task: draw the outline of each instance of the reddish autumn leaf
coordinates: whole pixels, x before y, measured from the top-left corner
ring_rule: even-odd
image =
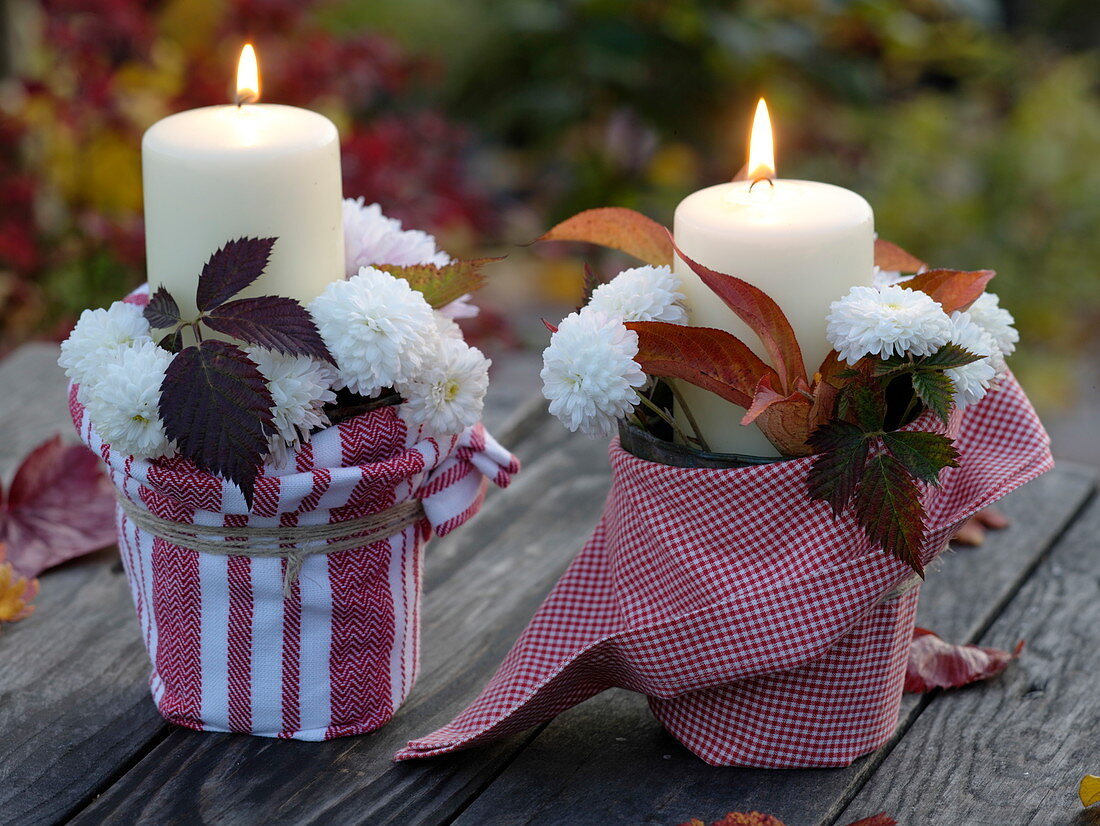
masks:
[[[749,813],[735,812],[731,812],[721,819],[713,822],[712,826],[785,826],[785,824],[776,817],[754,811]]]
[[[592,243],[619,250],[652,265],[672,265],[673,249],[671,238],[663,226],[637,211],[619,207],[606,207],[584,211],[558,224],[536,240],[541,241],[567,241]]]
[[[486,283],[486,277],[482,270],[486,265],[503,260],[503,257],[477,259],[455,260],[443,266],[424,264],[406,266],[386,265],[378,265],[377,268],[387,272],[396,277],[406,280],[412,288],[422,293],[426,301],[434,308],[438,309],[467,294],[478,290]]]
[[[917,627],[910,648],[904,689],[908,692],[923,693],[938,688],[953,688],[988,679],[1000,673],[1019,656],[1025,644],[1020,641],[1012,652],[972,645],[957,645],[948,643],[929,630]]]
[[[874,241],[874,264],[883,270],[907,273],[916,273],[928,266],[922,261],[895,244],[879,238]]]
[[[626,327],[638,333],[639,351],[635,359],[647,375],[678,378],[700,387],[742,407],[749,408],[762,377],[774,372],[740,340],[726,331],[702,327],[688,327],[662,322],[629,322]]]
[[[0,540],[6,544],[7,559],[19,575],[30,578],[49,568],[73,558],[115,543],[115,500],[110,483],[102,471],[98,457],[82,445],[66,446],[58,436],[36,447],[25,459],[17,471],[0,513]]]
[[[847,826],[897,826],[897,821],[890,816],[884,813],[880,813],[869,817],[861,819],[850,824]]]
[[[966,271],[936,269],[924,272],[905,282],[902,286],[924,292],[940,303],[944,311],[950,313],[968,308],[984,291],[989,282],[997,274],[992,270]]]
[[[760,380],[751,405],[742,420],[741,425],[756,424],[774,446],[785,456],[807,456],[813,451],[808,442],[811,431],[811,421],[814,401],[804,381],[798,382],[795,391],[786,396],[773,390],[774,373],[766,373]]]
[[[772,360],[772,364],[781,380],[777,390],[785,395],[794,392],[798,381],[806,382],[807,378],[802,354],[793,329],[785,315],[776,303],[760,289],[739,278],[707,268],[690,258],[674,245],[675,252],[700,278],[760,339]]]

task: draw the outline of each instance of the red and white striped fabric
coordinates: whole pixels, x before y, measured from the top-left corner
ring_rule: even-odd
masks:
[[[386,723],[407,696],[418,673],[421,547],[432,532],[442,537],[478,512],[489,480],[505,488],[519,463],[478,424],[442,443],[409,430],[394,407],[381,408],[320,432],[278,471],[268,470],[257,481],[251,513],[238,489],[179,457],[148,462],[114,452],[95,433],[72,387],[69,408],[80,438],[103,459],[120,494],[159,517],[182,523],[232,527],[330,524],[364,517],[413,498],[422,500],[425,518],[389,538],[363,548],[307,557],[288,599],[283,594],[284,559],[212,555],[178,547],[139,528],[118,508],[119,547],[153,669],[150,684],[158,709],[169,722],[197,730],[241,732],[270,737],[321,740],[371,731]]]
[[[809,500],[804,489],[810,458],[732,470],[674,468],[629,456],[615,441],[610,448],[613,485],[595,533],[550,594],[481,695],[449,724],[398,752],[398,761],[437,755],[495,740],[541,723],[611,686],[646,693],[655,716],[688,748],[710,764],[789,767],[845,765],[885,742],[896,725],[918,589],[890,598],[912,571],[872,546],[851,518],[833,519],[826,504]],[[942,549],[964,519],[1052,467],[1048,437],[1019,386],[1013,379],[954,419],[949,430],[962,454],[961,468],[945,470],[941,487],[926,491],[929,531],[921,555],[927,563]]]

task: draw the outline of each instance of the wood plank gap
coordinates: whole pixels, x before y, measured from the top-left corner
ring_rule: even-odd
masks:
[[[859,772],[849,786],[820,821],[820,826],[840,826],[838,822],[847,808],[887,759],[902,739],[941,692],[932,692],[920,696],[918,701],[909,713],[904,712],[892,739],[868,758],[866,769]],[[976,631],[961,642],[973,644],[981,640],[1005,611],[1037,569],[1051,556],[1082,515],[1097,499],[1097,490],[1095,485],[1070,517],[1017,579],[1013,589],[1001,599],[983,622],[978,625]]]
[[[59,818],[53,822],[57,824],[69,823],[85,808],[90,805],[102,794],[108,790],[135,766],[142,761],[170,736],[173,727],[165,723],[145,741],[140,748],[136,751],[99,785],[83,798],[75,803]]]

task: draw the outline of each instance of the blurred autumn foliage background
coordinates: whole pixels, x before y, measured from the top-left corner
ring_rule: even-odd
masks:
[[[580,299],[580,276],[575,258],[516,247],[575,210],[602,205],[634,206],[667,223],[685,193],[730,177],[742,164],[754,98],[766,94],[777,125],[779,174],[828,181],[856,189],[873,204],[880,233],[940,266],[998,269],[997,291],[1017,316],[1025,342],[1013,365],[1042,406],[1088,452],[1098,399],[1095,349],[1100,328],[1100,14],[1094,0],[743,0],[403,0],[392,2],[273,0],[5,0],[0,120],[0,347],[64,334],[81,308],[105,304],[143,280],[139,144],[143,129],[169,112],[226,101],[237,54],[246,36],[258,45],[266,100],[313,107],[334,119],[342,131],[346,193],[379,201],[387,212],[433,233],[452,254],[509,252],[496,274],[481,332],[502,344],[542,346],[541,312],[554,319]]]

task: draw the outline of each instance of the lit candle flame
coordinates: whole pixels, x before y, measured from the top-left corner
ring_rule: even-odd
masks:
[[[776,174],[772,128],[768,110],[765,102],[762,97],[757,104],[751,132],[747,167],[748,171],[748,179],[753,182],[773,179]]]
[[[255,103],[260,97],[260,85],[258,65],[255,50],[249,42],[242,49],[237,68],[236,91],[236,102],[238,106],[247,103]]]

